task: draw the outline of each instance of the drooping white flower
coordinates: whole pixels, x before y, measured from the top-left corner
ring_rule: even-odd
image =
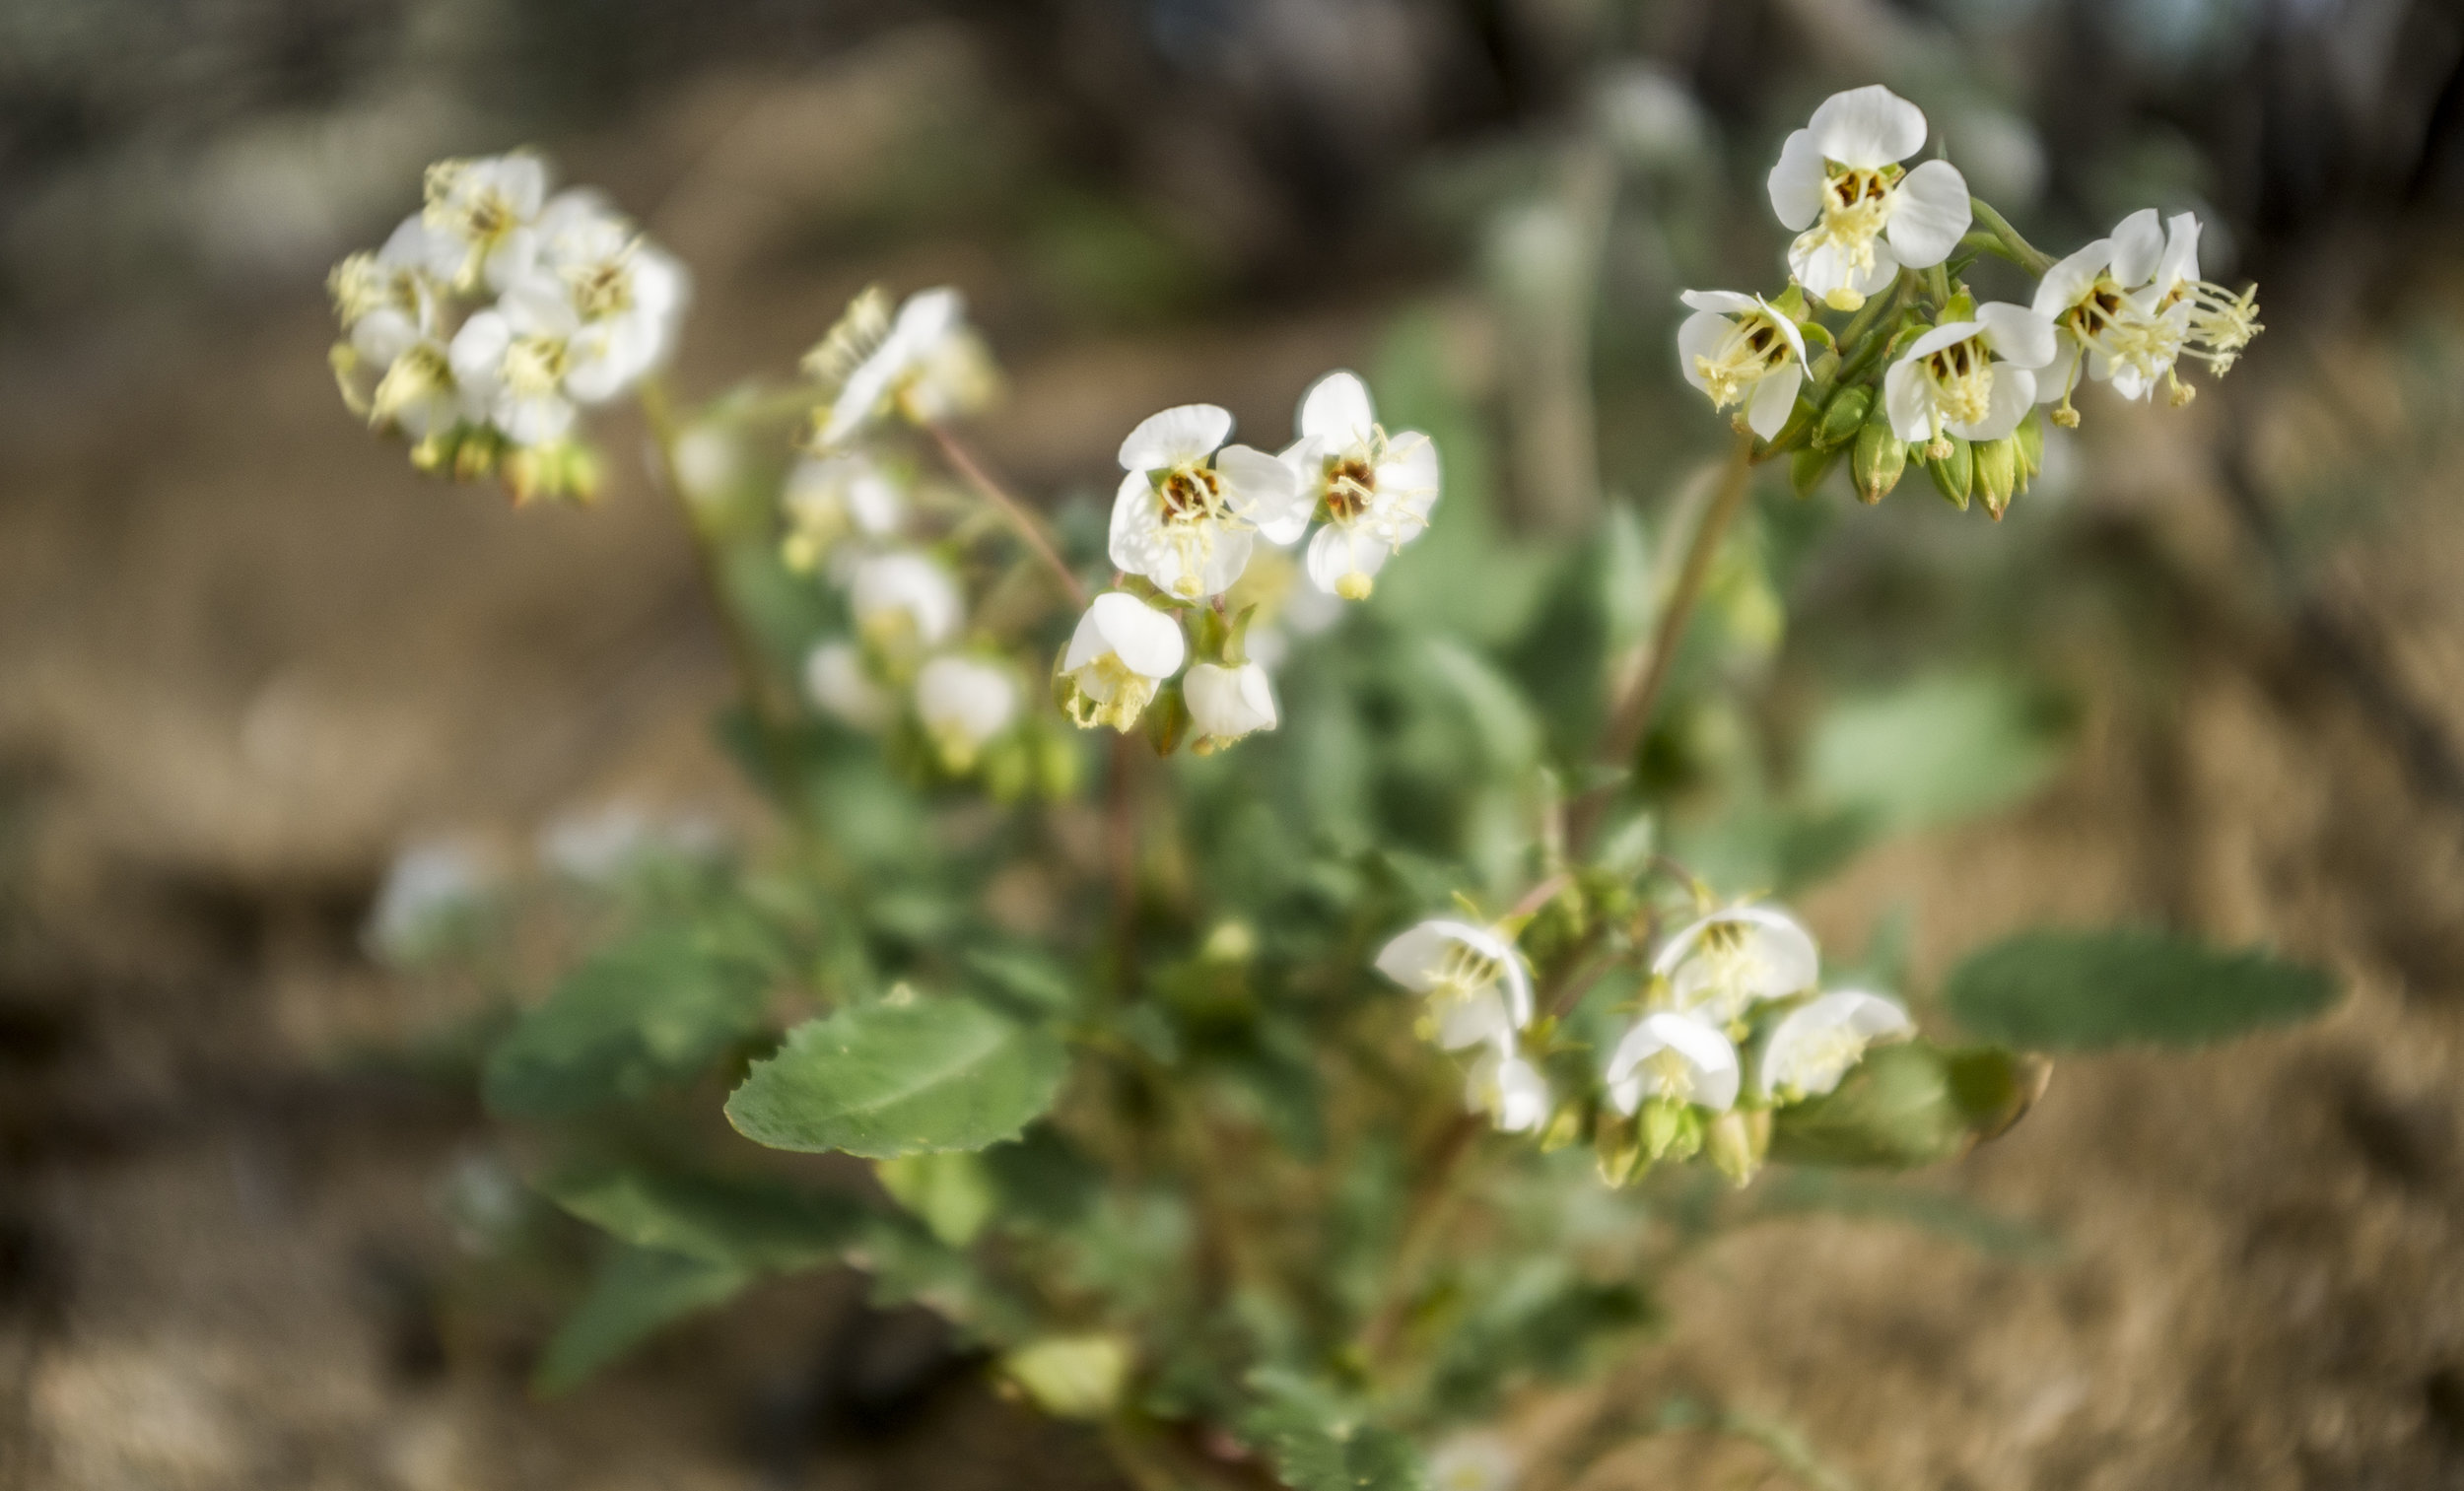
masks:
[[[1694,311],[1679,327],[1677,341],[1681,371],[1688,380],[1711,397],[1716,411],[1744,403],[1748,427],[1762,440],[1774,439],[1789,419],[1805,374],[1806,351],[1797,322],[1760,297],[1723,291],[1685,291],[1679,299]]]
[[[424,212],[431,270],[456,290],[485,287],[502,291],[532,269],[538,245],[535,224],[545,202],[549,172],[538,156],[518,151],[499,157],[449,160],[431,165],[426,174]]]
[[[1944,323],[1922,334],[1887,372],[1884,381],[1884,404],[1895,435],[1910,443],[1932,446],[1949,434],[1981,442],[2010,435],[2036,400],[2035,371],[2055,358],[2055,338],[2051,321],[2032,309],[2005,303],[1990,303],[1977,307],[1974,319]]]
[[[1380,953],[1374,966],[1389,979],[1425,997],[1433,1036],[1446,1050],[1457,1050],[1483,1042],[1510,1046],[1515,1032],[1531,1023],[1534,995],[1528,975],[1510,940],[1491,929],[1453,919],[1434,918],[1422,921],[1392,939]]]
[[[1169,593],[1188,598],[1220,593],[1240,576],[1259,529],[1295,533],[1293,511],[1306,512],[1293,471],[1276,457],[1244,445],[1225,445],[1233,425],[1231,414],[1212,404],[1170,408],[1144,420],[1124,442],[1118,455],[1125,472],[1111,516],[1109,554],[1116,567],[1144,576]]]
[[[1450,1436],[1431,1453],[1428,1465],[1429,1491],[1511,1491],[1522,1467],[1519,1456],[1498,1434],[1482,1431],[1467,1431]]]
[[[895,535],[904,519],[906,504],[897,484],[872,458],[853,452],[820,457],[804,456],[788,472],[782,499],[789,530],[783,544],[783,560],[792,571],[812,571],[831,546],[851,532],[878,541]]]
[[[830,337],[806,361],[807,370],[837,385],[826,418],[821,419],[815,440],[824,448],[840,445],[886,412],[896,412],[916,424],[929,424],[967,412],[991,398],[995,380],[989,354],[966,322],[963,297],[954,288],[942,287],[912,295],[891,317],[874,292],[859,298]]]
[[[1186,656],[1186,644],[1178,619],[1126,591],[1110,591],[1095,597],[1074,632],[1060,667],[1069,686],[1067,712],[1080,727],[1107,725],[1125,733],[1131,729],[1161,683],[1179,670]]]
[[[871,643],[894,651],[938,645],[955,635],[963,615],[963,602],[956,582],[942,566],[922,554],[902,551],[870,556],[856,567],[850,588],[850,607],[860,630]]]
[[[1786,1015],[1774,1030],[1762,1054],[1759,1070],[1760,1091],[1778,1101],[1789,1102],[1833,1091],[1871,1044],[1911,1034],[1914,1026],[1903,1008],[1895,1001],[1862,990],[1842,990],[1826,993]]]
[[[1535,1132],[1546,1122],[1550,1109],[1550,1096],[1546,1081],[1539,1068],[1505,1044],[1489,1044],[1479,1052],[1467,1075],[1466,1104],[1472,1112],[1488,1114],[1500,1132]]]
[[[861,730],[876,731],[886,727],[896,711],[896,700],[872,677],[860,646],[842,641],[820,644],[807,655],[802,676],[806,694],[818,708],[849,725]]]
[[[2201,280],[2198,256],[2201,226],[2194,214],[2182,213],[2169,220],[2165,250],[2156,272],[2146,290],[2145,312],[2159,316],[2177,305],[2189,305],[2189,354],[2206,362],[2214,374],[2221,377],[2229,371],[2249,342],[2266,328],[2257,320],[2256,284],[2235,295],[2218,283]]]
[[[1924,146],[1928,126],[1922,110],[1878,84],[1834,95],[1816,109],[1808,127],[1790,135],[1766,182],[1770,198],[1783,225],[1800,234],[1787,253],[1790,271],[1809,293],[1836,309],[1856,309],[1866,298],[1888,286],[1900,267],[1926,268],[1945,260],[1970,226],[1973,211],[1962,174],[1946,161],[1929,161],[1905,171],[1899,164]]]
[[[1731,1109],[1739,1093],[1741,1073],[1737,1050],[1723,1033],[1691,1015],[1663,1011],[1647,1015],[1630,1028],[1614,1050],[1605,1075],[1612,1102],[1621,1114],[1633,1115],[1647,1096],[1694,1104],[1717,1113]]]
[[[1790,995],[1813,987],[1818,977],[1818,956],[1813,937],[1794,917],[1772,906],[1747,905],[1711,914],[1678,930],[1660,950],[1651,966],[1654,976],[1668,980],[1677,1009],[1725,1027],[1757,1001]]]
[[[1277,723],[1276,705],[1266,668],[1256,660],[1231,667],[1206,663],[1193,665],[1183,684],[1195,733],[1194,751],[1203,755],[1257,731],[1273,729]]]
[[[1276,545],[1293,543],[1314,513],[1326,519],[1307,549],[1306,566],[1313,583],[1323,592],[1357,600],[1369,595],[1375,575],[1392,555],[1425,529],[1440,487],[1440,463],[1434,442],[1424,434],[1410,430],[1390,435],[1376,422],[1370,394],[1355,373],[1337,371],[1322,377],[1305,393],[1296,417],[1296,441],[1280,454],[1295,476],[1297,499],[1279,519],[1259,521],[1261,534]]]
[[[335,351],[335,365],[346,402],[377,428],[397,428],[416,441],[449,428],[467,414],[467,399],[453,377],[448,350],[441,335],[444,287],[432,272],[428,230],[417,214],[400,223],[377,252],[348,255],[329,276],[328,286],[346,340]]]
[[[2125,218],[2108,237],[2093,241],[2054,265],[2039,284],[2034,308],[2051,318],[2061,334],[2058,356],[2039,380],[2039,401],[2058,403],[2053,419],[2066,426],[2078,423],[2070,399],[2082,375],[2105,382],[2125,398],[2147,398],[2161,380],[2174,404],[2188,403],[2194,391],[2175,374],[2182,356],[2199,358],[2221,376],[2262,328],[2256,320],[2255,286],[2239,297],[2198,277],[2199,221],[2192,213],[2175,214],[2160,231],[2156,209],[2144,209]]]
[[[947,769],[960,773],[970,768],[983,747],[1009,726],[1019,708],[1021,692],[1009,671],[990,661],[961,654],[945,654],[926,663],[916,679],[916,705],[919,717]]]

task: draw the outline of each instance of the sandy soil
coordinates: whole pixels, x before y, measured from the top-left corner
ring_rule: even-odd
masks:
[[[738,811],[699,721],[726,681],[672,517],[629,478],[597,511],[510,512],[490,495],[422,483],[352,428],[323,373],[324,313],[307,292],[187,321],[128,325],[0,360],[0,1484],[92,1491],[168,1487],[596,1488],[1109,1483],[1095,1447],[954,1383],[891,1425],[850,1425],[847,1362],[902,1353],[899,1322],[852,1336],[845,1280],[789,1281],[681,1332],[582,1395],[539,1406],[519,1387],[536,1321],[435,1325],[456,1244],[436,1200],[443,1176],[489,1143],[477,1114],[419,1085],[350,1074],[345,1055],[433,1026],[441,1012],[359,958],[355,922],[392,847],[413,833],[522,836],[555,812],[617,799]],[[2407,776],[2384,728],[2252,588],[2257,564],[2205,482],[2107,485],[2175,584],[2186,685],[2175,698],[2099,700],[2076,762],[2046,798],[2008,819],[1877,854],[1810,909],[1842,936],[1890,901],[1914,899],[1921,976],[2001,927],[2148,907],[2224,937],[2262,939],[2336,967],[2353,992],[2330,1020],[2196,1056],[2071,1060],[2021,1127],[1931,1181],[2059,1235],[2052,1260],[1998,1259],[1905,1228],[1827,1217],[1769,1224],[1720,1243],[1674,1283],[1675,1333],[1595,1393],[1532,1400],[1514,1420],[1548,1479],[1559,1455],[1677,1390],[1792,1422],[1858,1485],[1998,1488],[2416,1487],[2464,1478],[2464,1156],[2452,1077],[2464,1055],[2464,813]],[[1208,392],[1265,421],[1307,373],[1361,349],[1367,311],[1236,332],[1018,350],[1015,398],[987,443],[1029,484],[1100,477],[1110,435],[1163,396]],[[822,160],[720,149],[692,215],[707,298],[683,380],[761,361],[783,368],[856,279],[772,250],[861,155],[842,130]],[[2421,483],[2320,581],[2405,689],[2464,735],[2464,608],[2451,581],[2464,540],[2452,484]],[[1580,1477],[1586,1487],[1786,1484],[1762,1449],[1692,1433],[1640,1439]],[[690,101],[648,128],[656,162],[746,132],[714,101]],[[890,267],[903,283],[982,267],[953,248]]]

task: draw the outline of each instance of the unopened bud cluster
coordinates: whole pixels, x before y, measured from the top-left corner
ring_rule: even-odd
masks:
[[[1834,95],[1786,142],[1766,183],[1775,213],[1797,236],[1787,254],[1792,283],[1776,299],[1726,291],[1688,291],[1677,342],[1682,374],[1762,442],[1764,457],[1790,451],[1793,483],[1808,493],[1846,455],[1859,498],[1878,503],[1917,461],[1946,499],[1963,509],[1976,500],[1997,519],[2042,467],[2043,417],[2067,428],[2080,423],[2073,398],[2082,380],[2104,382],[2123,397],[2188,403],[2196,391],[2178,377],[2185,358],[2222,376],[2260,330],[2254,288],[2236,294],[2199,277],[2199,221],[2185,212],[2160,225],[2153,208],[2129,216],[2111,234],[2057,261],[2035,250],[1969,192],[1957,167],[1938,158],[1907,169],[1929,132],[1922,110],[1878,85]],[[2010,259],[2039,278],[2032,304],[1978,303],[1958,277],[1986,252]]]
[[[406,439],[418,468],[466,480],[492,475],[503,479],[518,503],[549,497],[589,498],[599,483],[600,461],[576,432],[579,409],[607,402],[637,385],[667,359],[689,289],[684,270],[588,187],[549,194],[549,168],[535,155],[518,152],[500,157],[440,162],[427,171],[424,206],[400,224],[377,251],[352,254],[335,267],[327,283],[344,333],[330,357],[346,402],[376,429]]]

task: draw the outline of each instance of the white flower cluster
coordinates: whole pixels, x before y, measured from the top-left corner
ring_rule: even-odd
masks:
[[[1669,937],[1653,960],[1647,1007],[1617,1042],[1601,1075],[1609,1105],[1620,1115],[1646,1118],[1646,1149],[1653,1160],[1700,1142],[1706,1123],[1743,1107],[1762,1112],[1832,1092],[1872,1045],[1914,1033],[1903,1007],[1885,996],[1857,988],[1819,992],[1819,955],[1803,925],[1776,908],[1749,904],[1705,915]],[[1466,1102],[1505,1131],[1536,1132],[1547,1125],[1553,1102],[1545,1077],[1520,1045],[1535,1016],[1531,979],[1506,930],[1441,917],[1420,922],[1390,941],[1376,960],[1379,972],[1425,998],[1423,1033],[1447,1050],[1476,1048]]]
[[[2029,413],[2049,403],[2056,425],[2078,424],[2071,399],[2083,373],[2130,398],[2147,399],[2160,382],[2176,405],[2193,396],[2174,372],[2182,357],[2199,358],[2221,376],[2260,330],[2254,289],[2237,296],[2198,277],[2198,220],[2182,213],[2161,230],[2153,208],[2130,216],[2111,235],[2043,269],[2032,305],[1980,304],[1951,278],[1978,253],[1997,252],[2033,267],[2049,265],[1970,195],[1960,171],[1944,159],[1904,166],[1925,144],[1929,126],[1920,108],[1878,85],[1833,95],[1785,143],[1766,184],[1776,216],[1797,235],[1786,256],[1793,285],[1777,299],[1727,291],[1687,291],[1677,341],[1681,373],[1721,410],[1739,407],[1739,426],[1767,442],[1791,445],[1802,429],[1817,453],[1857,441],[1857,482],[1869,502],[1890,489],[1910,455],[1934,463],[1937,483],[1964,508],[1972,487],[1983,489],[1996,515],[2035,469],[2042,438]],[[1823,311],[1864,312],[1835,333],[1816,318]],[[1969,233],[1980,212],[1992,231]]]
[[[657,369],[670,353],[689,290],[686,272],[593,190],[576,187],[550,196],[548,167],[535,155],[518,152],[500,157],[440,162],[427,171],[425,206],[400,224],[377,252],[352,254],[334,269],[328,283],[344,335],[333,356],[347,403],[376,427],[405,435],[421,467],[468,477],[501,470],[520,498],[590,491],[595,469],[572,437],[578,409],[613,400]]]

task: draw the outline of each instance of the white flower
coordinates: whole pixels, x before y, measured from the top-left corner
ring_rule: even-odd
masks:
[[[1717,1113],[1734,1106],[1742,1077],[1736,1050],[1724,1034],[1690,1015],[1663,1011],[1645,1016],[1631,1027],[1615,1049],[1605,1074],[1613,1103],[1620,1113],[1634,1115],[1645,1097],[1664,1098],[1697,1105]]]
[[[2082,371],[2128,398],[2147,398],[2161,379],[2175,404],[2188,402],[2193,392],[2175,376],[2175,364],[2185,354],[2205,360],[2221,375],[2257,332],[2255,288],[2239,297],[2198,279],[2199,223],[2193,214],[2177,214],[2161,232],[2155,209],[2144,209],[2123,220],[2109,237],[2092,241],[2047,270],[2033,304],[2062,333],[2056,359],[2039,380],[2039,401],[2058,402],[2054,420],[2067,426],[2078,422],[2069,402]]]
[[[947,769],[961,773],[971,766],[984,745],[1006,729],[1019,709],[1019,688],[1009,672],[996,664],[961,654],[946,654],[925,663],[915,684],[918,714]]]
[[[1468,1431],[1451,1436],[1430,1455],[1428,1469],[1429,1491],[1510,1491],[1520,1473],[1520,1457],[1500,1436],[1482,1431]]]
[[[1426,528],[1441,486],[1438,452],[1428,436],[1412,430],[1390,435],[1376,423],[1370,395],[1360,379],[1347,371],[1323,375],[1304,395],[1296,419],[1297,440],[1279,457],[1294,471],[1297,499],[1279,518],[1259,520],[1260,532],[1271,543],[1288,544],[1296,540],[1314,512],[1326,518],[1307,550],[1306,566],[1313,583],[1323,592],[1357,600],[1370,594],[1373,577],[1389,557]]]
[[[860,630],[873,644],[896,650],[919,646],[928,648],[948,641],[956,632],[963,616],[963,603],[955,581],[939,564],[919,553],[895,552],[866,558],[855,570],[851,585],[851,609]]]
[[[1060,667],[1069,686],[1068,713],[1081,728],[1107,724],[1124,733],[1131,729],[1161,682],[1179,670],[1186,656],[1186,644],[1178,619],[1129,592],[1111,591],[1095,597],[1074,632]]]
[[[1426,997],[1434,1038],[1449,1050],[1484,1042],[1504,1046],[1532,1019],[1534,998],[1529,977],[1510,941],[1494,930],[1448,918],[1433,918],[1419,923],[1393,938],[1377,957],[1376,967],[1384,976]]]
[[[1795,918],[1773,907],[1748,905],[1711,914],[1678,930],[1661,949],[1653,962],[1653,975],[1669,980],[1677,1008],[1723,1026],[1741,1017],[1753,1002],[1790,995],[1812,987],[1818,978],[1818,956],[1813,938]]]
[[[2035,370],[2054,360],[2056,342],[2051,321],[2032,309],[2005,303],[1990,303],[1976,308],[1975,319],[1942,323],[1921,335],[1888,371],[1884,380],[1884,404],[1895,435],[1914,444],[1932,446],[1948,433],[1974,441],[1996,441],[2011,434],[2036,400]]]
[[[550,201],[535,225],[535,273],[560,283],[580,321],[588,352],[574,374],[578,396],[587,403],[605,399],[665,362],[689,293],[689,280],[680,263],[650,241],[595,192],[570,189]]]
[[[1118,456],[1127,473],[1118,491],[1111,519],[1109,553],[1116,567],[1144,576],[1169,593],[1189,598],[1219,593],[1239,578],[1258,529],[1296,533],[1292,512],[1307,514],[1292,470],[1272,455],[1242,445],[1224,445],[1234,423],[1228,411],[1212,405],[1186,405],[1165,410],[1140,423],[1124,442]]]
[[[1497,1129],[1504,1132],[1538,1131],[1546,1121],[1550,1109],[1550,1093],[1540,1069],[1504,1044],[1486,1045],[1472,1064],[1467,1078],[1466,1103],[1472,1112],[1490,1115]]]
[[[806,694],[818,708],[849,725],[861,730],[876,731],[887,726],[896,711],[895,700],[872,678],[859,645],[842,641],[818,644],[807,656],[802,674]]]
[[[595,404],[615,396],[648,370],[641,343],[612,322],[584,323],[557,279],[534,273],[513,283],[493,308],[473,314],[456,333],[450,348],[451,371],[474,404],[513,443],[528,446],[554,442],[570,432],[578,404]]]
[[[852,531],[875,540],[893,537],[905,517],[905,501],[896,483],[872,459],[857,453],[800,458],[787,477],[783,499],[790,530],[783,546],[783,558],[790,569],[809,573],[838,538]]]
[[[448,429],[467,414],[467,399],[452,375],[448,350],[440,333],[444,290],[428,267],[431,254],[428,230],[416,214],[400,223],[377,253],[353,253],[336,266],[327,283],[347,340],[334,354],[347,404],[378,428],[397,427],[415,440]]]
[[[695,815],[655,816],[634,803],[617,801],[590,810],[560,815],[543,828],[536,844],[541,858],[558,872],[584,883],[606,883],[638,863],[656,856],[707,856],[719,849],[723,839],[717,823]]]
[[[468,290],[484,285],[502,291],[531,269],[538,250],[535,224],[546,198],[547,169],[538,157],[522,151],[498,157],[448,160],[432,165],[426,172],[424,218],[431,270],[455,289]]]
[[[807,368],[838,386],[816,438],[824,448],[841,444],[884,412],[894,410],[917,424],[932,424],[983,404],[992,393],[993,374],[988,353],[964,320],[964,302],[958,291],[944,286],[909,297],[893,318],[877,316],[870,297],[860,298],[827,342],[807,361]]]
[[[1738,403],[1746,405],[1746,424],[1761,440],[1773,440],[1790,418],[1805,373],[1806,350],[1797,323],[1760,297],[1722,291],[1686,291],[1680,300],[1696,312],[1681,323],[1677,337],[1681,369],[1687,379],[1710,396],[1717,411]]]
[[[1196,734],[1193,750],[1203,755],[1259,730],[1272,730],[1277,724],[1276,705],[1266,672],[1260,662],[1252,661],[1230,667],[1204,663],[1192,666],[1184,682],[1184,693]]]
[[[417,958],[450,933],[455,923],[481,909],[494,888],[495,877],[474,850],[459,843],[435,841],[407,845],[390,863],[364,930],[364,941],[378,957],[406,962]]]
[[[1970,225],[1972,214],[1967,186],[1958,169],[1938,159],[1904,171],[1898,164],[1922,148],[1928,131],[1924,112],[1878,84],[1834,95],[1816,109],[1808,127],[1789,136],[1766,183],[1770,199],[1784,226],[1800,233],[1787,254],[1791,272],[1807,291],[1835,309],[1855,309],[1870,296],[1888,286],[1901,266],[1924,269],[1947,258]]]
[[[1833,1092],[1848,1069],[1858,1063],[1870,1044],[1910,1034],[1914,1027],[1904,1009],[1894,1001],[1860,989],[1825,993],[1785,1016],[1773,1031],[1759,1064],[1761,1092],[1782,1102]]]

